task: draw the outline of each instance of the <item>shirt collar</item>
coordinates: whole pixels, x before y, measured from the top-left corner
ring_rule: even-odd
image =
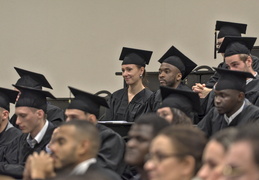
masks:
[[[71,173],[71,175],[81,175],[85,173],[91,164],[96,163],[96,159],[94,158],[90,158],[92,159],[89,159],[80,163],[75,167]]]
[[[252,81],[254,79],[252,78],[248,78],[246,81],[246,85]],[[256,72],[255,71],[254,77],[256,77],[258,73]]]
[[[244,101],[241,107],[233,114],[229,117],[228,118],[226,114],[224,114],[224,117],[227,123],[230,124],[235,117],[242,112],[243,109],[245,104],[245,101]]]
[[[47,130],[49,122],[47,121],[49,120],[46,120],[44,126],[43,127],[37,135],[36,135],[34,139],[38,142],[36,143],[40,143],[44,136]],[[27,138],[27,142],[30,138],[30,134],[28,134]]]

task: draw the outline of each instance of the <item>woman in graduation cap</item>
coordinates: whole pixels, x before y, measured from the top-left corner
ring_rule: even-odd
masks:
[[[160,88],[162,99],[162,103],[160,107],[157,111],[157,114],[165,119],[170,122],[170,123],[175,125],[178,124],[192,125],[193,123],[195,113],[198,113],[200,110],[200,102],[198,94],[191,91],[187,91],[179,89],[174,89],[162,86],[160,86]]]
[[[124,88],[117,91],[112,94],[109,100],[109,104],[110,108],[106,114],[106,120],[119,120],[134,121],[137,116],[141,115],[144,111],[144,107],[143,105],[153,92],[146,88],[143,83],[143,79],[145,76],[145,65],[149,63],[153,51],[139,50],[141,49],[135,49],[123,47],[120,59],[122,62],[121,69],[122,67],[122,75],[124,79],[127,86]]]

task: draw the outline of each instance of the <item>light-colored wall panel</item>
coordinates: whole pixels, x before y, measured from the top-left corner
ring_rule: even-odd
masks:
[[[156,71],[159,66],[158,59],[172,44],[200,65],[207,64],[215,67],[222,59],[219,55],[217,60],[213,59],[213,40],[215,21],[222,20],[247,23],[248,27],[247,36],[259,36],[259,21],[257,21],[259,1],[255,0],[246,1],[240,0],[219,0],[215,1],[209,0],[0,0],[0,41],[1,79],[0,86],[9,88],[17,80],[18,76],[13,68],[15,66],[42,73],[46,76],[54,88],[53,94],[58,97],[65,97],[69,95],[68,85],[94,93],[103,88],[112,92],[122,87],[122,78],[114,75],[115,71],[120,71],[121,62],[118,60],[122,46],[140,48],[154,51],[150,64],[147,68],[148,71]]]

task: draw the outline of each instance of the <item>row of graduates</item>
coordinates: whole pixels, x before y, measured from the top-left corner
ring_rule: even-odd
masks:
[[[97,123],[98,119],[100,106],[108,107],[106,99],[71,87],[68,88],[75,97],[70,103],[65,112],[61,109],[49,103],[46,98],[56,99],[49,91],[42,90],[43,87],[51,88],[45,77],[41,74],[18,68],[15,68],[20,76],[20,78],[14,86],[15,90],[0,88],[1,131],[0,132],[0,174],[10,176],[17,179],[23,178],[23,174],[26,161],[31,154],[43,151],[48,152],[54,160],[55,168],[59,169],[59,163],[64,167],[71,164],[70,160],[63,162],[63,158],[71,157],[72,162],[78,161],[76,168],[72,163],[72,168],[76,172],[85,172],[88,167],[84,164],[92,164],[91,171],[103,172],[107,177],[111,176],[111,179],[120,179],[126,169],[126,165],[123,159],[125,148],[125,142],[122,137],[111,129],[103,125]],[[97,139],[97,143],[94,154],[90,149],[84,157],[76,158],[70,154],[66,154],[63,150],[67,147],[74,146],[73,142],[78,142],[76,138],[72,137],[72,145],[64,140],[58,140],[54,139],[54,130],[57,135],[58,127],[65,121],[70,121],[76,119],[89,121],[97,130],[94,135]],[[15,103],[15,114],[9,121],[10,109],[10,103]],[[83,130],[80,128],[77,137],[79,137]],[[54,143],[49,143],[52,138]],[[55,148],[58,143],[60,148]],[[80,170],[82,165],[84,170]],[[92,157],[90,161],[88,157]],[[75,151],[75,148],[70,151]],[[10,122],[13,121],[14,125]],[[14,127],[15,124],[18,128]],[[87,127],[83,125],[81,127]]]
[[[160,84],[160,90],[153,92],[143,85],[143,78],[146,66],[149,62],[153,51],[149,51],[129,48],[123,48],[120,58],[122,61],[122,75],[127,85],[128,86],[117,91],[112,94],[109,100],[109,108],[106,114],[106,120],[120,120],[133,121],[142,114],[150,112],[155,112],[165,116],[170,113],[168,107],[179,109],[195,122],[204,131],[210,136],[219,130],[231,126],[241,125],[251,121],[257,121],[258,117],[259,95],[258,93],[259,87],[258,73],[259,69],[258,57],[251,55],[251,51],[257,38],[253,37],[244,37],[240,36],[246,32],[247,25],[245,24],[221,21],[216,21],[215,31],[219,31],[217,36],[215,32],[215,42],[215,51],[222,54],[224,61],[219,64],[218,68],[213,68],[217,71],[206,84],[196,83],[191,89],[182,82],[197,65],[196,63],[186,56],[173,45],[158,61],[160,63],[158,79]],[[168,88],[171,93],[161,93],[161,89],[165,89]]]
[[[136,170],[136,174],[129,179],[136,180],[179,180],[183,179],[190,180],[196,178],[203,180],[215,179],[228,180],[237,178],[241,178],[245,180],[255,180],[259,178],[258,161],[258,155],[259,123],[249,124],[238,127],[227,128],[214,134],[208,142],[205,133],[198,128],[190,124],[181,124],[173,125],[153,112],[138,117],[128,133],[129,139],[126,145],[126,149],[124,159],[126,163]],[[86,120],[79,120],[75,119],[61,125],[54,133],[49,144],[52,154],[49,154],[44,151],[39,152],[35,151],[27,158],[23,175],[23,180],[40,179],[72,179],[79,180],[84,179],[109,180],[126,179],[120,177],[115,173],[108,169],[100,167],[98,164],[97,156],[101,143],[98,129],[94,124]]]
[[[165,118],[170,115],[169,121],[175,122],[176,113],[172,114],[176,109],[180,111],[183,121],[193,117],[193,112],[198,112],[200,100],[198,94],[187,89],[187,86],[180,82],[195,68],[196,64],[173,46],[172,46],[159,61],[161,65],[159,69],[159,81],[161,86],[160,90],[154,93],[147,89],[142,83],[142,79],[144,75],[145,65],[149,62],[152,52],[128,48],[123,48],[121,56],[123,77],[128,87],[113,93],[107,105],[106,100],[102,98],[72,87],[69,87],[75,98],[69,105],[65,112],[67,120],[78,119],[85,119],[95,124],[100,133],[101,143],[100,149],[97,156],[97,161],[100,166],[111,170],[119,174],[122,178],[126,178],[127,168],[123,160],[124,156],[125,142],[119,135],[110,129],[97,123],[97,119],[100,105],[109,108],[106,116],[108,120],[121,120],[134,121],[140,114],[144,114],[150,111],[156,111]],[[46,97],[55,98],[49,92],[41,90],[42,86],[49,88],[51,87],[44,77],[40,74],[17,68],[16,69],[21,77],[14,86],[20,91],[19,97],[16,103],[15,113],[17,117],[11,117],[21,130],[22,134],[17,131],[17,137],[13,137],[13,141],[7,140],[5,145],[1,149],[1,163],[0,170],[1,174],[10,175],[17,178],[21,178],[25,162],[28,156],[33,152],[43,150],[49,151],[58,157],[52,148],[48,146],[53,131],[60,122],[64,121],[64,113],[60,108],[54,107],[47,103]],[[246,82],[248,79],[249,84],[257,80],[250,79],[258,74],[252,72],[253,76],[247,72],[218,69],[215,70],[221,75],[215,87],[215,91],[210,91],[215,93],[215,106],[205,116],[198,125],[209,136],[224,128],[231,126],[243,125],[250,121],[257,121],[259,112],[258,108],[245,99],[247,88]],[[230,66],[227,62],[228,57],[236,57],[240,58],[239,54],[247,55],[245,61],[238,60],[242,63],[251,68],[253,62],[250,53],[256,38],[234,37],[225,36],[219,52],[224,52],[225,62]],[[5,103],[16,102],[17,92],[1,88],[1,94],[4,100],[2,107],[5,114],[9,111],[9,106]],[[8,122],[4,127],[1,133],[1,140],[5,141],[7,137],[11,138],[11,135],[3,135],[13,129],[12,125]],[[207,90],[200,88],[200,94],[203,94],[202,90]],[[258,93],[250,93],[250,95],[255,95]],[[58,122],[55,126],[53,122]],[[229,29],[229,22],[227,26]]]

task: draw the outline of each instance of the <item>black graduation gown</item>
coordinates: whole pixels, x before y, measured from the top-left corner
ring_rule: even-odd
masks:
[[[228,127],[237,126],[241,126],[250,122],[254,122],[259,120],[259,107],[253,105],[247,100],[245,100],[245,103],[244,108],[241,113],[236,116],[231,122],[229,125],[227,123],[225,119],[223,114],[219,114],[216,108],[214,107],[210,110],[208,114],[199,122],[197,126],[203,131],[207,134],[208,137],[212,136],[214,134],[220,130]]]
[[[63,122],[65,121],[65,118],[64,111],[60,108],[49,103],[47,105],[47,120],[57,127]],[[9,121],[10,121],[13,126],[17,128],[19,128],[17,124],[16,126],[16,122],[17,116],[14,114]]]
[[[0,148],[1,148],[7,145],[8,144],[17,137],[21,135],[23,133],[20,130],[14,127],[13,127],[11,123],[8,123],[4,131],[0,133]]]
[[[148,98],[152,95],[152,91],[146,88],[144,89],[134,96],[134,97],[129,104],[128,101],[128,93],[127,88],[125,88],[117,91],[112,94],[108,102],[110,107],[111,108],[107,110],[106,115],[106,120],[123,120],[131,122],[133,122],[136,118],[144,113],[144,105]]]
[[[123,173],[126,167],[126,163],[124,161],[125,143],[121,136],[115,132],[111,129],[103,125],[99,124],[96,125],[100,133],[101,145],[100,149],[97,156],[97,161],[98,163],[101,167],[110,169],[114,171],[120,175]]]
[[[160,89],[159,89],[153,93],[147,101],[144,106],[145,106],[145,113],[152,112],[156,112],[159,108],[162,102],[162,98]],[[179,89],[189,91],[191,91],[191,89],[186,85],[182,83],[176,88]]]
[[[206,87],[210,88],[214,88],[213,87],[218,80],[219,79],[219,75],[216,71],[214,74],[215,75],[212,75],[208,81],[207,83],[206,81]],[[259,73],[259,58],[255,56],[251,56],[253,61],[253,62],[252,66],[255,71]],[[218,66],[218,68],[222,68],[227,69],[227,65],[223,62],[221,62]]]
[[[101,167],[98,163],[92,163],[84,173],[85,174],[75,175],[74,175],[70,173],[74,170],[74,167],[68,166],[57,171],[56,172],[57,176],[53,179],[63,179],[64,176],[67,180],[71,175],[71,179],[76,179],[76,177],[86,178],[90,180],[96,180],[94,179],[103,180],[121,180],[120,176],[112,170]]]
[[[257,75],[255,79],[254,79],[246,85],[245,90],[245,98],[247,99],[253,104],[259,107],[259,75]],[[202,104],[203,114],[206,115],[214,106],[214,100],[215,94],[213,90],[203,99]]]
[[[36,144],[34,148],[31,148],[27,142],[26,138],[27,138],[28,134],[23,134],[15,139],[3,149],[1,149],[0,156],[0,174],[11,176],[18,179],[21,179],[22,177],[23,172],[25,163],[28,156],[34,152],[34,151],[39,152],[42,150],[45,150],[46,145],[48,144],[51,138],[53,130],[54,130],[55,126],[51,123],[49,123],[47,130],[42,140],[39,144]]]
[[[95,164],[91,164],[87,170],[85,174],[85,175],[89,174],[93,174],[93,175],[97,173],[99,173],[100,177],[101,179],[101,177],[106,180],[121,180],[120,176],[114,172],[108,169],[102,167],[97,163],[93,163]]]

